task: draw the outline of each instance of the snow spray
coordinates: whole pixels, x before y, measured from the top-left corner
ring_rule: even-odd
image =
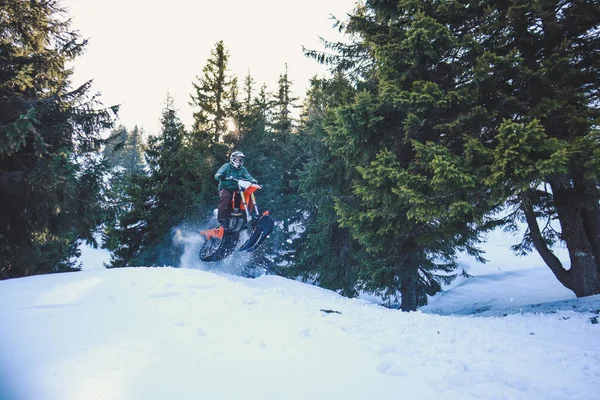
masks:
[[[199,259],[199,255],[200,249],[205,239],[199,232],[207,228],[184,226],[173,228],[173,244],[179,246],[183,246],[183,252],[180,259],[180,268],[202,269],[201,270],[220,272],[231,275],[244,276],[250,268],[251,258],[251,254],[244,251],[240,252],[236,251],[225,259],[217,262],[204,262]],[[244,243],[250,234],[246,232],[241,232],[240,243]]]
[[[181,268],[190,268],[206,270],[210,269],[205,264],[199,260],[199,252],[205,238],[199,233],[200,229],[196,230],[188,227],[175,227],[173,235],[173,243],[179,246],[183,246],[184,251],[180,259],[180,264]]]

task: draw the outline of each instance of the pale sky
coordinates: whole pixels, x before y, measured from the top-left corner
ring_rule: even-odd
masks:
[[[309,0],[299,1],[267,0],[193,1],[187,0],[153,1],[141,0],[62,0],[73,22],[71,27],[90,40],[86,52],[75,61],[74,85],[93,78],[93,92],[100,92],[103,105],[121,104],[118,123],[132,129],[134,125],[143,126],[147,134],[157,134],[160,126],[159,119],[167,92],[174,97],[179,116],[188,128],[192,120],[192,109],[188,104],[193,87],[217,41],[222,40],[230,53],[230,70],[241,82],[249,70],[255,81],[255,91],[265,82],[269,91],[274,91],[287,62],[295,96],[303,97],[310,78],[316,74],[323,77],[327,69],[302,54],[302,47],[321,49],[318,36],[334,41],[341,38],[332,25],[331,14],[342,20],[354,8],[355,0]]]

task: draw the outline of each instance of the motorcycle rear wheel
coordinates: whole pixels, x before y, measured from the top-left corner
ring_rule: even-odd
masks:
[[[239,232],[224,232],[222,239],[215,237],[208,239],[203,243],[199,253],[199,257],[201,261],[213,262],[222,260],[228,256],[234,251],[239,239]]]

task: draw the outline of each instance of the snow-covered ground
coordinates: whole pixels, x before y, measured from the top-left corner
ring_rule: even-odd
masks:
[[[542,263],[513,257],[509,251],[482,267],[464,262],[472,278],[462,279],[431,299],[429,305],[412,314],[387,309],[362,299],[348,299],[330,291],[272,275],[249,279],[200,268],[134,268],[105,270],[102,265],[109,257],[101,250],[86,249],[82,257],[84,271],[1,281],[0,291],[0,400],[296,399],[586,399],[600,399],[600,323],[600,295],[577,300],[571,292],[560,285]]]

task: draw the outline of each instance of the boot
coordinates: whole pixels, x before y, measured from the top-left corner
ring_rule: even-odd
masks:
[[[219,225],[223,227],[225,231],[229,231],[230,227],[229,226],[229,220],[227,219],[220,219],[222,220],[218,220]]]

